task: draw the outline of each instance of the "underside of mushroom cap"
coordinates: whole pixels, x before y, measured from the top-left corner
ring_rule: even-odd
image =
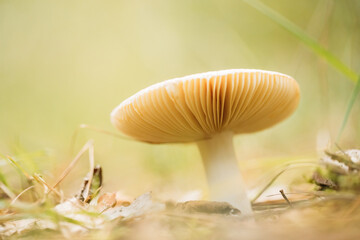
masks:
[[[209,138],[223,131],[231,131],[235,133],[248,133],[262,130],[272,126],[289,116],[297,107],[300,96],[299,87],[296,81],[289,76],[280,73],[260,70],[234,69],[196,74],[180,78],[168,80],[148,87],[127,99],[112,111],[111,118],[112,124],[125,134],[141,141],[152,143],[191,142]]]

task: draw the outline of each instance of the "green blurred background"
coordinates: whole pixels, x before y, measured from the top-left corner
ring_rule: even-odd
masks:
[[[126,98],[145,87],[163,80],[200,72],[236,68],[250,68],[277,71],[293,76],[300,84],[302,96],[300,105],[296,113],[284,122],[268,130],[254,134],[237,136],[235,144],[241,167],[250,186],[270,168],[282,162],[297,159],[316,158],[319,150],[334,139],[340,127],[354,83],[329,66],[278,25],[242,1],[218,0],[192,0],[174,1],[164,0],[142,1],[36,1],[0,0],[0,153],[15,156],[28,171],[41,171],[49,182],[53,182],[73,157],[69,152],[71,137],[79,125],[84,123],[116,132],[109,120],[110,111]],[[204,189],[206,185],[200,157],[194,144],[162,145],[152,145],[118,139],[87,130],[81,130],[75,146],[76,152],[89,139],[95,139],[95,159],[104,169],[105,189],[112,191],[121,189],[135,196],[151,189],[160,195],[176,196],[194,189]],[[356,71],[360,73],[360,1],[354,0],[333,1],[329,0],[304,0],[300,1],[268,0],[266,4],[295,23]],[[340,143],[341,148],[359,147],[360,133],[360,104],[357,100]],[[71,194],[80,184],[88,169],[88,163],[85,156],[62,185]],[[10,175],[12,170],[2,165],[2,171]]]

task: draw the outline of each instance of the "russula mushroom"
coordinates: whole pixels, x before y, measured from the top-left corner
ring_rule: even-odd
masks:
[[[210,200],[219,201],[225,201],[237,208],[244,214],[252,214],[251,205],[246,193],[246,188],[239,170],[233,143],[233,135],[236,134],[256,132],[270,127],[288,117],[297,107],[300,95],[298,83],[291,77],[280,73],[260,70],[233,69],[196,74],[164,81],[146,88],[124,101],[111,112],[111,120],[114,126],[125,134],[140,141],[157,144],[162,143],[174,143],[197,142],[203,161],[209,186],[209,194]]]

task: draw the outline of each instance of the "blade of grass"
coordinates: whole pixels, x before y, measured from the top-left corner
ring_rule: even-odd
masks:
[[[340,139],[342,133],[346,125],[352,109],[358,95],[359,95],[360,89],[360,75],[359,77],[351,95],[345,114],[345,115],[340,128],[336,139],[336,143],[338,143]]]
[[[29,181],[32,181],[33,179],[32,175],[31,177],[30,174],[26,171],[25,170],[25,169],[11,157],[10,156],[6,156],[6,157],[18,171],[22,173]]]
[[[114,137],[124,140],[132,141],[136,141],[135,140],[123,135],[114,133],[107,130],[102,129],[97,127],[86,124],[80,124],[74,132],[71,139],[70,144],[70,149],[69,153],[72,154],[74,153],[74,149],[77,139],[79,135],[80,130],[85,129],[90,130]]]
[[[14,204],[20,196],[22,196],[25,192],[29,191],[29,190],[34,188],[34,185],[30,186],[29,187],[25,189],[21,192],[14,198],[13,199],[10,204],[10,206]]]
[[[272,9],[261,2],[257,0],[242,0],[278,24],[286,30],[291,33],[320,57],[327,61],[331,65],[340,72],[342,73],[353,82],[356,82],[358,78],[358,74],[353,70],[346,65],[339,59],[329,51],[322,46],[314,39],[308,35],[305,31],[300,28],[295,24],[277,12]]]
[[[10,199],[14,199],[16,196],[6,185],[1,182],[0,183],[0,188]]]
[[[60,198],[61,198],[61,194],[54,188],[47,183],[39,174],[35,173],[34,172],[33,176],[35,180],[43,186],[45,190],[45,194],[50,194],[48,193],[53,192]]]
[[[90,190],[92,183],[94,175],[95,160],[94,159],[94,147],[93,142],[92,142],[89,147],[89,163],[90,167],[88,175],[89,175],[89,181],[84,194],[85,201],[86,203],[90,194]]]
[[[289,170],[301,167],[311,167],[318,166],[318,164],[313,162],[309,162],[303,161],[304,162],[299,161],[297,162],[292,162],[284,164],[283,166],[277,169],[277,173],[271,177],[271,179],[266,183],[264,187],[262,187],[258,193],[251,199],[251,203],[254,203],[278,178],[280,176],[285,172]]]
[[[0,173],[0,182],[1,182],[6,186],[8,187],[8,184],[5,176],[1,171]]]
[[[93,141],[94,140],[89,140],[89,141],[85,143],[85,144],[75,157],[68,166],[63,172],[60,176],[56,182],[53,186],[52,188],[56,188],[69,173],[74,167],[75,165],[83,154],[88,150],[90,145],[92,145]]]

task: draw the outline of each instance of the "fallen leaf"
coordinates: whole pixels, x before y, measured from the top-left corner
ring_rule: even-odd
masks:
[[[102,175],[102,170],[101,166],[98,165],[94,167],[93,171],[93,175],[91,183],[89,181],[89,174],[85,177],[80,192],[77,196],[77,198],[81,201],[88,203],[99,193],[99,189],[102,187],[102,181],[103,176]]]
[[[1,225],[0,228],[0,236],[2,236],[9,237],[15,234],[21,234],[29,230],[42,230],[47,229],[56,230],[58,226],[54,223],[48,220],[45,220],[32,218],[30,219],[24,219],[6,222]]]
[[[114,193],[104,193],[103,195],[98,198],[96,209],[97,207],[97,209],[100,213],[110,208],[115,207],[117,202],[116,199],[116,194]]]
[[[109,210],[104,211],[103,215],[107,217],[110,221],[111,220],[118,218],[122,218],[127,219],[140,216],[145,214],[146,213],[161,211],[165,209],[165,204],[161,203],[153,202],[152,200],[151,193],[149,192],[142,195],[137,198],[128,206],[120,206],[108,209]]]
[[[93,210],[89,204],[85,204],[78,200],[77,198],[73,197],[64,202],[59,204],[54,208],[56,212],[65,217],[79,223],[79,224],[74,223],[70,221],[62,221],[59,223],[61,232],[65,237],[69,238],[72,236],[85,233],[89,231],[89,229],[101,229],[105,221],[103,217]]]
[[[314,181],[316,185],[320,186],[321,190],[323,190],[327,188],[333,189],[337,189],[338,188],[336,184],[332,181],[331,180],[324,177],[318,172],[317,171],[313,174],[312,178]]]
[[[96,207],[99,212],[102,212],[110,208],[112,208],[116,206],[124,206],[126,207],[130,205],[131,203],[131,198],[123,194],[122,192],[118,191],[119,192],[109,193],[105,193],[98,198],[97,205]]]

